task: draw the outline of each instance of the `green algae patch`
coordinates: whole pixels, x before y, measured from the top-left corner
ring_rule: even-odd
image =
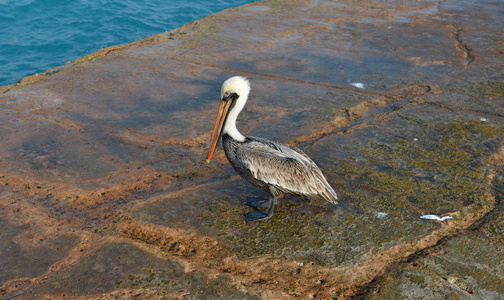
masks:
[[[323,211],[329,212],[330,208],[324,203],[302,203],[293,199],[285,199],[277,208],[274,217],[263,222],[244,223],[243,217],[224,220],[215,215],[209,218],[210,222],[209,226],[219,232],[219,237],[231,244],[235,253],[240,257],[244,258],[273,257],[294,260],[306,260],[315,261],[322,264],[327,264],[330,259],[323,250],[338,248],[339,240],[330,237],[337,232],[332,227],[329,219],[335,217],[331,214],[319,213]],[[241,213],[250,212],[250,208],[242,206]]]
[[[464,119],[454,116],[447,117],[441,122],[434,122],[427,117],[399,112],[386,119],[389,123],[354,131],[351,136],[334,135],[314,145],[310,151],[315,157],[327,153],[327,149],[340,149],[339,153],[333,155],[337,160],[321,159],[326,175],[331,179],[344,200],[340,201],[341,206],[356,207],[356,213],[338,219],[340,231],[345,234],[338,236],[341,240],[338,248],[346,248],[347,261],[355,261],[359,252],[363,254],[367,250],[373,251],[390,248],[397,244],[417,240],[433,231],[441,228],[442,223],[420,219],[423,214],[452,215],[456,218],[467,218],[471,219],[485,211],[492,205],[488,196],[488,165],[487,158],[498,149],[503,139],[502,127],[494,123],[477,119]],[[386,127],[393,123],[395,127]]]
[[[420,256],[413,261],[396,266],[389,273],[378,280],[370,290],[369,299],[407,299],[416,297],[429,298],[439,298],[460,299],[474,297],[489,299],[497,299],[502,298],[502,287],[504,283],[504,275],[502,271],[502,262],[504,258],[504,219],[503,211],[504,207],[503,199],[504,195],[504,175],[500,173],[494,177],[492,188],[497,200],[495,209],[485,217],[482,224],[475,226],[472,230],[447,240],[430,251],[430,255]]]
[[[356,169],[358,173],[365,174],[367,178],[360,180],[365,180],[372,188],[383,192],[387,198],[394,200],[388,209],[397,209],[409,211],[441,214],[458,210],[462,207],[479,202],[486,188],[485,184],[485,176],[487,168],[484,160],[491,152],[497,149],[499,142],[502,138],[502,129],[490,123],[481,121],[462,122],[428,125],[423,132],[417,132],[414,138],[398,138],[392,143],[372,143],[364,152],[371,164],[359,165]],[[359,201],[357,205],[368,203]]]
[[[374,213],[360,211],[354,213],[344,212],[342,208],[319,201],[305,201],[289,196],[278,205],[274,217],[264,222],[245,223],[242,217],[236,214],[249,211],[243,208],[239,211],[231,204],[221,204],[221,210],[233,214],[233,218],[224,218],[218,213],[207,213],[200,219],[206,221],[209,227],[216,231],[219,239],[225,240],[239,257],[246,259],[265,257],[304,262],[314,262],[319,265],[328,267],[339,266],[346,266],[364,262],[364,254],[376,250],[393,246],[399,241],[398,236],[412,237],[407,235],[408,232],[415,232],[414,237],[420,237],[437,228],[435,224],[392,213],[385,219],[378,218]],[[398,222],[405,224],[398,227]]]
[[[479,87],[480,91],[484,94],[491,97],[495,97],[504,98],[504,83],[502,82],[490,82],[487,84],[483,85]]]
[[[502,53],[500,54],[504,53],[504,40],[499,40],[501,41],[497,41],[496,50],[500,53]]]
[[[367,127],[354,131],[352,135],[334,135],[326,137],[307,150],[308,154],[318,162],[340,196],[340,204],[334,205],[321,201],[307,201],[300,197],[286,197],[280,201],[271,219],[259,222],[245,223],[243,215],[251,211],[244,203],[248,197],[263,198],[268,196],[237,176],[232,180],[197,188],[174,198],[168,198],[141,206],[133,213],[144,222],[185,229],[224,241],[239,258],[246,259],[269,258],[291,261],[312,262],[325,267],[348,266],[364,263],[370,253],[390,249],[400,244],[415,242],[442,228],[442,222],[420,219],[423,214],[453,215],[455,219],[478,215],[487,203],[487,157],[497,149],[503,139],[502,128],[494,123],[477,119],[447,118],[441,123],[394,111],[392,118],[398,117],[410,124],[391,128],[381,126]],[[346,145],[328,155],[328,149],[338,149],[336,145]]]

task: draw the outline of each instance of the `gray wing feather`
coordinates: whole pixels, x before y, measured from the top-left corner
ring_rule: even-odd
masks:
[[[256,179],[276,187],[286,193],[302,195],[310,197],[323,199],[335,204],[337,203],[337,195],[328,183],[322,173],[314,162],[305,154],[301,150],[266,140],[255,138],[241,145],[238,149],[236,153],[240,160],[245,164],[252,176]]]

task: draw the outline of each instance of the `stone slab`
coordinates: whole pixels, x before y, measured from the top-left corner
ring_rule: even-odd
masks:
[[[468,297],[473,295],[503,297],[494,285],[502,280],[501,245],[503,238],[498,214],[502,190],[498,182],[502,176],[504,101],[502,9],[496,1],[301,1],[269,0],[227,10],[168,32],[127,45],[110,47],[2,89],[0,100],[0,257],[0,293],[7,298],[82,298],[285,299],[298,297],[323,299],[357,297],[414,297],[421,286],[423,296]],[[249,103],[238,119],[238,127],[245,134],[267,138],[300,147],[317,162],[342,199],[337,206],[288,196],[282,200],[273,219],[247,224],[242,215],[250,210],[244,204],[245,198],[266,196],[236,175],[220,149],[210,165],[204,160],[214,122],[221,82],[233,75],[247,76],[253,84]],[[483,265],[496,275],[470,273],[460,266],[466,257],[473,269]],[[427,213],[454,218],[443,222],[419,218]],[[482,260],[477,253],[491,253]]]

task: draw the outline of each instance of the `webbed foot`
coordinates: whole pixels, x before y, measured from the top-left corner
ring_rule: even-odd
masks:
[[[264,220],[271,218],[274,214],[273,211],[269,211],[257,210],[250,213],[246,214],[245,215],[245,220],[248,222]]]
[[[257,198],[248,198],[246,202],[247,205],[254,208],[260,208],[258,207],[265,208],[270,208],[272,203],[271,204],[272,199],[270,198],[266,200]]]
[[[257,199],[248,199],[247,201],[247,205],[248,205],[256,209],[257,210],[256,211],[246,214],[245,213],[246,221],[249,222],[263,220],[264,220],[268,219],[272,217],[274,213],[274,208],[276,203],[276,199],[271,197],[267,200]],[[268,207],[268,211],[257,209],[259,207]]]

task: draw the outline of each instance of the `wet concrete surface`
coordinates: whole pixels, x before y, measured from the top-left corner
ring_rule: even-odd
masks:
[[[504,7],[497,1],[277,1],[260,1],[219,13],[169,32],[131,44],[108,48],[2,89],[0,123],[0,292],[3,298],[55,298],[255,299],[432,298],[502,298],[504,282],[502,200],[504,89]],[[251,97],[237,124],[244,134],[276,140],[302,148],[319,166],[342,199],[337,206],[290,196],[282,200],[273,219],[246,224],[242,214],[250,210],[244,203],[247,197],[267,196],[237,176],[220,150],[210,165],[204,160],[214,122],[221,82],[234,75],[248,76],[252,84]],[[427,214],[454,217],[444,222],[419,218]]]

